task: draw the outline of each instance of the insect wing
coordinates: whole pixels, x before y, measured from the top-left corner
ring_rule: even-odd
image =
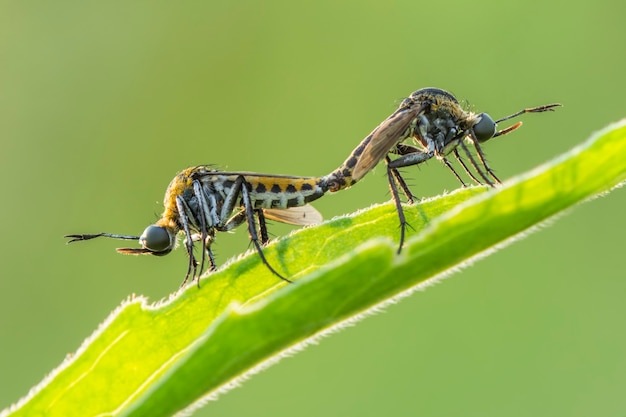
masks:
[[[300,225],[311,225],[321,223],[323,219],[322,215],[312,206],[307,204],[303,206],[287,208],[288,209],[271,209],[267,208],[262,210],[266,218],[287,224]]]
[[[377,165],[397,143],[406,138],[403,136],[415,118],[426,108],[425,104],[411,108],[401,108],[391,115],[370,134],[369,139],[355,166],[352,176],[353,180],[358,180]]]

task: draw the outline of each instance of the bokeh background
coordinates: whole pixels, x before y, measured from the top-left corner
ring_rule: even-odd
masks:
[[[585,140],[592,132],[625,116],[626,31],[623,2],[605,0],[593,2],[409,1],[308,1],[106,2],[60,1],[0,1],[0,153],[2,238],[0,244],[0,409],[15,401],[81,343],[121,300],[133,292],[158,300],[177,288],[185,270],[184,250],[162,258],[120,256],[113,251],[119,242],[103,240],[66,247],[63,234],[105,231],[137,235],[160,214],[165,187],[177,171],[194,164],[213,163],[225,169],[319,176],[338,166],[352,148],[414,90],[428,86],[444,88],[496,118],[526,107],[558,101],[566,105],[556,113],[524,116],[524,129],[484,146],[501,179],[529,169]],[[465,271],[273,367],[195,415],[404,416],[577,416],[626,414],[626,280],[623,266],[626,192],[619,189],[608,196],[580,206],[548,228],[480,262]],[[357,186],[314,203],[327,219],[389,198],[382,167]],[[436,161],[407,172],[416,194],[428,197],[459,186],[453,176]],[[220,235],[215,246],[220,264],[249,247],[243,228],[232,235]],[[287,234],[290,228],[274,224],[275,235]]]

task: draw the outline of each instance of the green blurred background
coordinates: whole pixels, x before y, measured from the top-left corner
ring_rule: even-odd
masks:
[[[177,289],[186,267],[182,249],[165,258],[120,256],[113,251],[120,242],[102,240],[66,247],[63,234],[107,231],[137,235],[160,214],[165,187],[177,171],[194,164],[214,163],[226,169],[319,176],[338,166],[352,148],[414,90],[428,86],[442,87],[496,118],[526,107],[558,101],[566,105],[556,113],[525,116],[523,129],[484,146],[501,179],[523,172],[585,140],[592,132],[625,116],[626,33],[624,4],[616,1],[578,2],[502,1],[448,2],[319,0],[298,2],[0,1],[0,170],[3,183],[0,300],[0,409],[17,400],[76,348],[129,293],[145,294],[155,301]],[[626,415],[626,358],[624,254],[624,189],[579,207],[552,226],[480,262],[452,278],[268,370],[195,415],[314,416],[378,415],[549,416]],[[314,203],[327,219],[389,198],[382,167],[357,186]],[[437,162],[407,171],[416,195],[430,196],[459,187],[454,177]],[[248,248],[247,233],[242,228],[232,235],[219,235],[215,248],[220,264]],[[276,224],[270,230],[280,237],[291,229]]]

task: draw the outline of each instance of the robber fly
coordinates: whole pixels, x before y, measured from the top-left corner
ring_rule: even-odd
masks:
[[[414,92],[400,104],[399,108],[370,133],[355,149],[341,167],[327,178],[330,192],[335,192],[353,185],[384,159],[386,163],[388,180],[401,225],[401,234],[398,253],[402,250],[407,224],[399,196],[398,185],[402,190],[409,203],[413,203],[414,197],[397,168],[420,164],[435,157],[449,168],[462,185],[467,186],[447,158],[452,153],[464,170],[474,182],[491,186],[501,183],[487,163],[480,145],[490,139],[507,134],[519,128],[522,121],[502,130],[497,130],[497,124],[525,113],[536,113],[555,110],[561,104],[551,104],[522,110],[494,121],[488,114],[465,111],[453,95],[443,90],[435,88],[425,88]],[[480,164],[475,160],[466,143],[471,144],[474,148]],[[474,175],[464,160],[465,156],[478,175]],[[417,147],[403,142],[412,137]],[[399,156],[392,160],[389,155]]]
[[[308,225],[322,222],[322,215],[307,203],[320,198],[328,189],[325,178],[276,175],[247,172],[226,172],[212,169],[208,166],[198,166],[186,169],[177,175],[169,185],[164,198],[164,212],[156,223],[147,227],[141,236],[132,236],[107,233],[66,235],[68,243],[102,237],[127,240],[138,240],[141,248],[118,248],[117,252],[125,254],[147,254],[161,256],[168,254],[176,247],[179,232],[185,235],[184,244],[188,257],[187,273],[181,287],[192,277],[198,282],[208,256],[209,269],[217,269],[211,246],[217,232],[229,231],[246,222],[250,239],[263,263],[273,274],[286,281],[291,282],[273,268],[264,256],[261,245],[266,244],[269,240],[265,219],[298,225]],[[202,256],[199,264],[193,252],[195,242],[201,242]],[[257,232],[256,218],[260,224]]]

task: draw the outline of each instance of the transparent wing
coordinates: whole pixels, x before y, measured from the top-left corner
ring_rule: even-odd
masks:
[[[402,108],[398,110],[379,125],[369,136],[369,141],[366,145],[357,162],[353,171],[352,178],[356,180],[360,179],[378,164],[397,143],[405,139],[405,133],[415,118],[424,111],[427,105],[423,104],[412,108]]]
[[[303,206],[284,209],[271,209],[265,208],[263,211],[265,218],[288,224],[299,225],[311,225],[321,223],[323,219],[322,215],[312,206],[307,204]]]

